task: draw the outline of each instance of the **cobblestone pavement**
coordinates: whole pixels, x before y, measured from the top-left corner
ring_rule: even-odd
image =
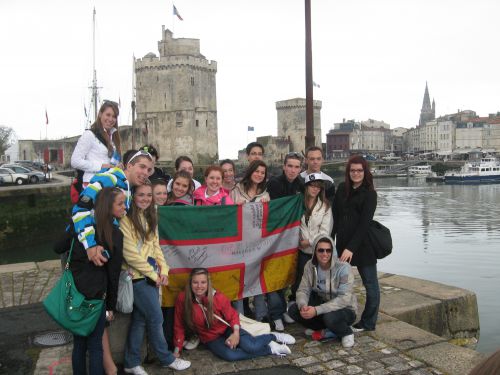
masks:
[[[339,341],[333,340],[322,342],[312,341],[305,336],[303,328],[297,324],[287,326],[287,331],[296,337],[297,343],[291,346],[292,354],[286,357],[268,356],[244,361],[229,363],[217,358],[201,345],[197,350],[182,353],[184,358],[193,362],[192,368],[183,372],[183,374],[202,374],[245,373],[255,369],[274,368],[273,374],[287,374],[291,366],[302,369],[305,373],[334,375],[341,374],[364,374],[377,375],[390,374],[435,375],[443,373],[409,357],[405,353],[378,340],[373,333],[356,334],[355,345],[352,349],[344,349]],[[37,263],[26,263],[19,265],[0,266],[0,308],[40,302],[45,297],[61,274],[59,260]],[[72,344],[42,350],[34,374],[66,374],[71,373],[70,361]],[[156,360],[144,366],[149,374],[174,374],[173,370],[161,368]],[[358,278],[355,287],[360,304],[363,305],[364,297],[364,290]],[[381,289],[381,293],[390,293],[399,288],[386,287]]]

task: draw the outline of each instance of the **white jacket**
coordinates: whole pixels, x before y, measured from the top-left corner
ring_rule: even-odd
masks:
[[[318,202],[315,206],[307,224],[306,225],[305,214],[302,215],[300,227],[300,235],[302,240],[308,240],[311,245],[320,232],[330,237],[333,226],[333,217],[331,208],[324,203],[322,205],[320,200],[318,198]],[[313,251],[310,245],[307,249],[301,249],[302,252],[312,255]]]
[[[85,172],[83,176],[83,182],[88,183],[95,173],[101,170],[102,164],[109,164],[111,159],[108,154],[108,149],[103,143],[99,141],[91,130],[86,130],[79,139],[71,157],[71,167],[77,169],[83,170]],[[112,132],[117,131],[114,127]]]

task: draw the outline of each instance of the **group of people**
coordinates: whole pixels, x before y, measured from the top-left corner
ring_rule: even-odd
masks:
[[[115,317],[119,272],[126,272],[132,278],[134,305],[125,348],[124,366],[126,374],[147,374],[141,365],[141,347],[145,333],[162,366],[182,371],[192,364],[180,357],[183,348],[194,348],[200,341],[216,355],[228,361],[240,360],[269,354],[284,355],[291,353],[286,344],[293,344],[295,339],[284,332],[286,323],[298,322],[306,327],[306,333],[316,340],[337,337],[345,348],[354,346],[354,331],[375,330],[380,296],[377,278],[376,258],[365,236],[375,211],[377,198],[368,164],[361,156],[352,156],[347,163],[344,180],[336,189],[332,178],[321,171],[323,153],[320,147],[309,147],[304,156],[293,151],[285,156],[282,175],[269,177],[267,164],[263,161],[264,146],[254,141],[245,148],[249,164],[240,180],[236,179],[235,164],[230,160],[225,160],[204,170],[204,185],[195,180],[193,164],[188,156],[179,156],[175,162],[175,174],[170,178],[154,165],[159,157],[156,149],[149,145],[122,153],[117,121],[119,110],[117,103],[104,101],[94,125],[80,137],[71,160],[72,166],[79,171],[72,197],[74,202],[70,232],[75,244],[71,266],[77,288],[88,298],[105,298],[106,307],[94,331],[87,338],[75,335],[72,362],[74,374],[85,374],[87,370],[86,354],[89,355],[88,369],[91,374],[114,374],[117,370],[110,353],[106,326]],[[168,285],[168,264],[159,245],[157,207],[168,205],[225,205],[264,202],[296,194],[303,194],[304,208],[297,245],[298,251],[296,280],[289,290],[275,291],[248,299],[232,301],[211,286],[209,270],[197,267],[191,271],[185,290],[177,296],[175,308],[161,307],[159,301],[160,291]],[[239,314],[251,315],[258,321],[268,321],[274,329],[272,333],[253,336],[241,328]],[[361,318],[356,324],[357,302],[353,290],[354,277],[351,265],[356,266],[366,289],[366,302]],[[307,168],[303,171],[304,157]]]

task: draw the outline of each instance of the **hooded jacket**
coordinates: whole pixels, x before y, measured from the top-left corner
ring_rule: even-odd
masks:
[[[217,194],[208,197],[207,198],[205,194],[207,187],[206,185],[202,185],[202,186],[195,190],[193,194],[194,205],[208,206],[215,205],[230,205],[234,204],[226,189],[221,188]]]
[[[318,315],[346,308],[351,309],[356,315],[357,307],[357,299],[353,292],[354,280],[354,275],[351,267],[349,263],[339,261],[334,250],[332,254],[330,269],[326,271],[330,276],[326,281],[326,292],[319,289],[317,285],[318,277],[318,260],[314,251],[311,259],[305,265],[302,279],[299,287],[296,293],[296,301],[299,309],[309,304],[309,298],[312,292],[316,293],[324,302],[320,305],[315,307]],[[333,249],[335,249],[333,239],[327,235],[321,234],[314,239],[313,246],[314,250],[318,242],[321,238],[327,238],[330,242]]]
[[[251,202],[261,202],[263,198],[269,202],[270,198],[268,192],[265,190],[258,194],[256,194],[252,199],[245,191],[241,182],[234,186],[230,193],[230,197],[235,204],[239,204]]]

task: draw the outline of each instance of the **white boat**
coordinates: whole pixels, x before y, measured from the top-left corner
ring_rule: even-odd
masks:
[[[459,172],[447,172],[445,175],[445,183],[450,184],[471,184],[494,183],[500,183],[500,163],[496,158],[487,156],[483,158],[479,161],[466,163]]]
[[[431,174],[432,173],[431,166],[429,165],[415,165],[417,166],[412,166],[408,168],[408,170],[409,174],[414,176],[417,177],[425,177]]]

